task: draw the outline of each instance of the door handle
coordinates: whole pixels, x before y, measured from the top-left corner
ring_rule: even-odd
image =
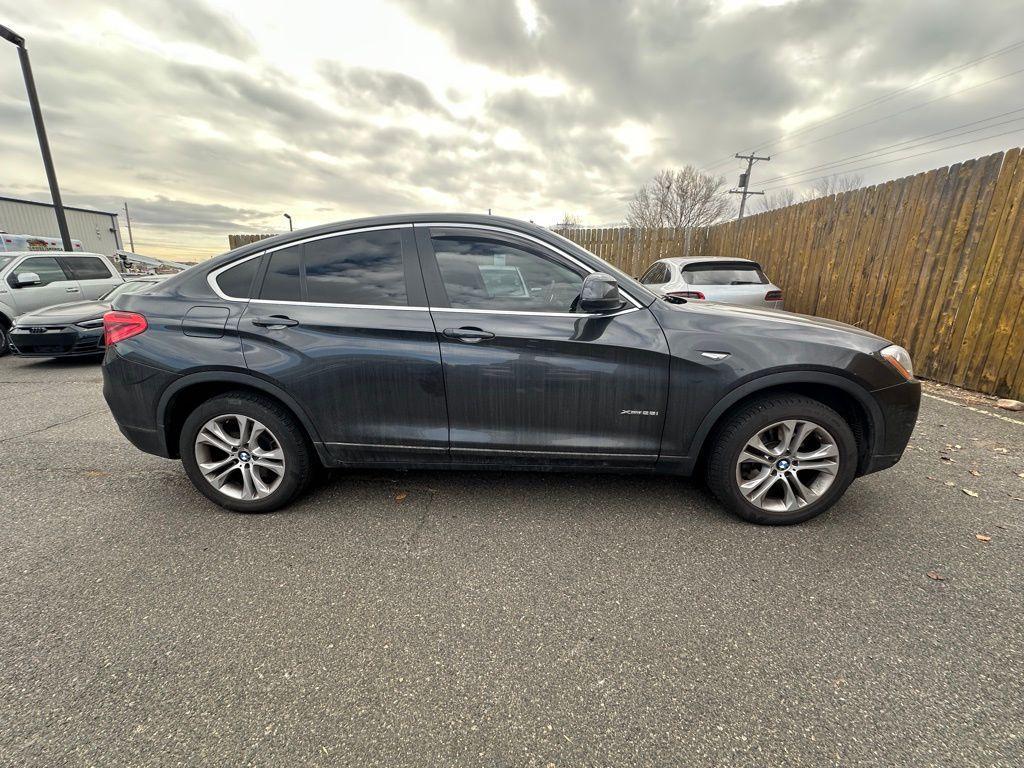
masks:
[[[478,342],[482,340],[494,338],[494,334],[475,327],[465,327],[461,328],[448,328],[441,331],[445,337],[456,339],[472,343]]]
[[[256,317],[252,319],[253,325],[276,330],[299,325],[298,321],[285,316],[275,315],[264,317]]]
[[[74,293],[79,292],[80,289],[75,287],[66,287],[65,290],[69,293]]]

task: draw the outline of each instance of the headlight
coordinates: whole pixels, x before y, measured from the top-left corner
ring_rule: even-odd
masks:
[[[103,318],[97,318],[95,319],[76,323],[76,326],[85,329],[92,329],[99,328],[103,327]]]
[[[913,368],[911,358],[908,352],[903,348],[897,345],[892,345],[883,349],[880,353],[884,359],[888,362],[904,377],[908,380],[913,379]]]

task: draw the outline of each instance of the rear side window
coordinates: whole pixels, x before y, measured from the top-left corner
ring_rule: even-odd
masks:
[[[32,257],[23,261],[13,269],[8,278],[8,283],[13,287],[17,286],[16,275],[24,273],[36,273],[41,280],[35,287],[43,286],[55,282],[64,281],[69,279],[55,257]]]
[[[64,257],[62,259],[71,271],[74,279],[81,280],[103,280],[110,279],[112,275],[109,269],[104,262],[100,259],[92,257]]]
[[[301,246],[293,246],[272,252],[260,294],[260,299],[275,301],[301,301],[301,286],[300,282],[301,274]]]
[[[687,283],[691,285],[724,286],[733,285],[761,285],[769,283],[766,276],[755,264],[693,264],[686,266],[683,270],[683,275]]]
[[[651,267],[640,280],[641,283],[650,285],[663,284],[669,282],[670,277],[668,267],[663,263],[658,263]]]
[[[217,285],[224,294],[230,297],[246,299],[250,298],[252,284],[256,274],[260,260],[257,256],[247,260],[222,272],[216,279]]]
[[[305,269],[306,293],[305,300],[309,302],[374,305],[408,305],[400,231],[392,229],[338,236],[309,242],[304,245],[303,259]]]

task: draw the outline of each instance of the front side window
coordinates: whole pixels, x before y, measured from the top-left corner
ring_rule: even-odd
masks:
[[[34,273],[38,275],[41,282],[35,285],[40,286],[69,279],[55,257],[31,257],[23,261],[13,269],[7,280],[12,287],[17,287],[17,275],[24,273]]]
[[[582,276],[572,269],[542,253],[500,241],[471,236],[455,236],[432,237],[433,248],[451,308],[546,312],[573,312],[582,286]]]
[[[400,231],[392,229],[350,234],[312,241],[305,244],[303,257],[305,269],[306,300],[310,302],[371,305],[408,305]]]
[[[93,257],[63,257],[64,262],[70,269],[74,278],[78,280],[106,280],[112,277],[111,272],[101,259]]]

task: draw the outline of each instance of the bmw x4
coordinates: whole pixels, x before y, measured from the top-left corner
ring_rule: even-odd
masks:
[[[663,298],[574,243],[533,224],[490,216],[437,214],[377,217],[297,231],[244,246],[169,278],[145,293],[119,295],[104,318],[106,350],[103,368],[105,398],[123,434],[142,451],[179,460],[199,491],[226,509],[260,513],[282,507],[304,492],[319,467],[514,469],[702,474],[714,495],[728,510],[753,523],[791,525],[831,508],[856,477],[893,466],[901,456],[915,424],[921,392],[907,351],[875,335],[835,322],[765,309]]]

